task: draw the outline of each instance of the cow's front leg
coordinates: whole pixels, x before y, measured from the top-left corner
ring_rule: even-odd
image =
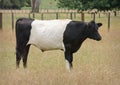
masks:
[[[72,67],[73,55],[71,51],[71,47],[68,43],[68,45],[65,45],[65,55],[66,63],[66,67],[70,73]]]

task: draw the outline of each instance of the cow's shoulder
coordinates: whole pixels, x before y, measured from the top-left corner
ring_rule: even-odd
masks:
[[[80,47],[81,46],[83,41],[86,39],[85,35],[85,31],[88,25],[87,24],[87,23],[79,21],[71,21],[67,26],[65,32],[64,31],[64,36],[63,41],[65,45],[68,45],[69,44],[71,49],[71,53],[72,51],[73,53],[77,51]]]
[[[66,27],[66,29],[64,33],[65,38],[66,37],[75,38],[79,37],[84,31],[86,27],[87,29],[87,24],[85,22],[77,21],[72,21],[68,23]]]

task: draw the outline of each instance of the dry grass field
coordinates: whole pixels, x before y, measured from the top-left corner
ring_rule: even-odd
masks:
[[[15,60],[15,31],[13,31],[7,26],[5,26],[9,28],[4,28],[4,29],[0,31],[0,85],[120,85],[120,16],[115,17],[113,15],[111,18],[111,29],[108,33],[107,26],[107,18],[103,17],[100,18],[95,21],[99,22],[99,21],[103,23],[103,25],[99,31],[102,37],[102,40],[98,42],[93,40],[87,39],[77,53],[74,54],[73,69],[70,73],[66,71],[65,64],[64,56],[62,51],[58,50],[54,51],[48,51],[43,53],[37,48],[33,46],[31,46],[28,58],[28,68],[23,70],[22,61],[19,69],[16,69]],[[85,20],[89,21],[89,17]]]

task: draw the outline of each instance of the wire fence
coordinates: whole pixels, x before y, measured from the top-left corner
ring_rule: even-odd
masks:
[[[86,22],[92,20],[99,21],[105,18],[109,21],[107,21],[108,25],[108,28],[110,28],[110,16],[114,16],[114,12],[110,11],[112,12],[97,12],[99,13],[93,12],[88,12],[80,13],[75,10],[40,10],[39,13],[31,13],[31,11],[29,10],[0,10],[0,29],[10,29],[14,30],[15,26],[15,23],[17,19],[23,17],[27,18],[31,18],[43,20],[59,19],[69,19],[81,21],[85,21]],[[118,10],[117,13],[118,17],[120,14],[120,13]]]

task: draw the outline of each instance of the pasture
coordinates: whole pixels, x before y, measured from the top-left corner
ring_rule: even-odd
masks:
[[[73,66],[74,66],[72,71],[70,73],[66,70],[65,66],[65,62],[63,52],[60,50],[42,52],[37,48],[33,46],[31,46],[28,58],[28,68],[23,70],[22,61],[19,69],[16,69],[15,48],[15,31],[11,31],[11,18],[8,14],[4,14],[3,17],[4,27],[3,25],[3,30],[0,30],[0,85],[119,85],[120,83],[120,15],[119,15],[115,18],[112,14],[111,17],[111,27],[109,32],[108,33],[107,26],[107,16],[103,14],[102,13],[101,18],[96,17],[96,22],[102,22],[103,26],[99,29],[99,31],[102,37],[102,40],[98,42],[93,40],[87,39],[77,53],[74,54]],[[85,21],[89,21],[91,20],[90,15],[86,15],[85,20]],[[16,18],[26,16],[23,14],[17,14],[19,15],[15,15],[15,20]],[[50,15],[52,16],[46,16],[46,19],[49,19],[54,16]],[[80,20],[79,15],[76,16],[78,16],[75,20]],[[62,18],[67,15],[61,15]]]

